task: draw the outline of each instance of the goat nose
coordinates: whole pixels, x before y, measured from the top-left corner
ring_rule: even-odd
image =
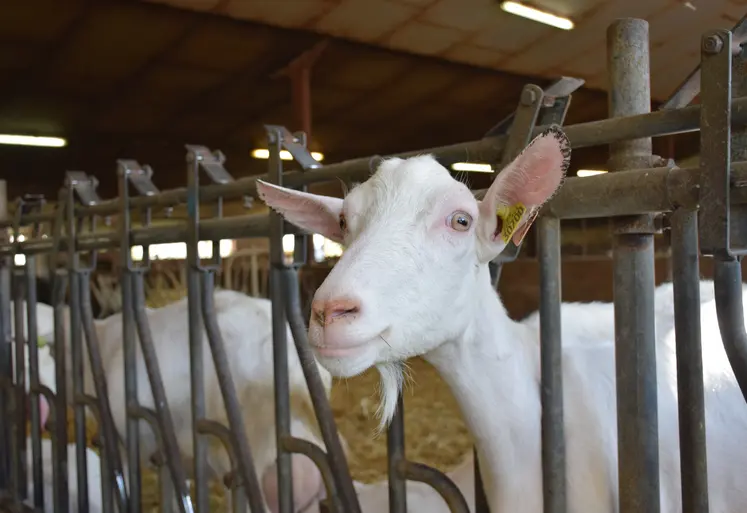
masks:
[[[313,301],[312,308],[316,322],[323,326],[328,325],[338,319],[347,317],[359,313],[360,309],[360,301],[353,298],[337,298],[327,301]]]

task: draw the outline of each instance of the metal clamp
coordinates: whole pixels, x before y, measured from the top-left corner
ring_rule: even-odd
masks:
[[[96,190],[99,184],[98,180],[93,176],[81,171],[67,171],[65,182],[65,201],[67,205],[67,234],[68,240],[71,245],[68,249],[69,254],[76,253],[78,257],[82,253],[75,249],[77,236],[76,235],[83,223],[83,219],[76,223],[75,210],[75,196],[84,206],[94,206],[102,201]],[[74,259],[75,263],[72,267],[74,271],[87,272],[92,272],[96,269],[97,254],[96,250],[89,250],[90,260],[87,266],[80,265],[80,258]],[[92,234],[96,231],[98,216],[94,214],[88,217],[89,229]]]
[[[544,91],[538,86],[531,84],[526,85],[522,92],[519,104],[515,112],[491,129],[486,136],[492,136],[499,135],[499,131],[510,130],[500,167],[496,169],[495,174],[499,173],[502,169],[518,156],[529,143],[535,127],[553,124],[562,125],[569,108],[571,99],[570,94],[583,85],[584,80],[567,77],[562,77]],[[490,264],[492,286],[497,287],[503,263],[515,261],[521,250],[523,241],[518,246],[510,240],[505,249]]]
[[[702,36],[701,51],[700,168],[700,196],[698,218],[698,229],[701,254],[727,260],[734,257],[736,252],[731,248],[730,233],[731,112],[732,58],[731,52],[732,36],[730,31],[721,29],[707,32]]]
[[[321,168],[322,164],[312,157],[311,153],[306,148],[307,141],[306,136],[303,132],[292,133],[282,126],[278,125],[265,125],[265,129],[268,134],[268,137],[277,139],[281,146],[290,153],[294,160],[299,163],[304,171],[314,169]]]

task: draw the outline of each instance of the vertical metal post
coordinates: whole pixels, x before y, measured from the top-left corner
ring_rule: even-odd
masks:
[[[270,293],[272,314],[273,351],[276,430],[277,464],[278,497],[279,513],[292,513],[294,508],[291,457],[291,453],[285,450],[283,440],[291,435],[290,422],[290,396],[287,357],[287,340],[285,306],[282,296],[283,285],[281,272],[285,265],[282,244],[284,230],[282,217],[271,210],[269,214],[270,262]],[[271,182],[282,185],[283,166],[280,157],[281,141],[278,133],[268,132],[269,152],[268,175]]]
[[[400,391],[397,401],[396,410],[388,429],[387,440],[388,472],[389,513],[407,513],[406,481],[401,471],[404,467],[405,455],[404,406],[402,392]]]
[[[34,255],[27,255],[26,259],[25,278],[27,319],[29,344],[30,390],[37,390],[40,384],[39,375],[37,309],[36,270],[36,261]],[[37,393],[32,393],[30,398],[31,412],[31,428],[32,436],[31,447],[33,467],[32,471],[33,475],[34,488],[33,497],[35,506],[44,507],[44,491],[43,464],[41,440],[41,432],[42,428],[39,408],[40,398]]]
[[[85,405],[77,399],[84,394],[83,373],[84,375],[82,347],[82,324],[80,298],[80,282],[77,278],[77,270],[81,261],[75,244],[71,242],[68,246],[68,265],[70,293],[69,303],[70,307],[70,336],[73,380],[74,406],[74,425],[76,449],[77,490],[78,509],[82,513],[87,513],[89,509],[88,494],[86,438]],[[77,234],[77,222],[75,216],[75,198],[72,184],[68,181],[66,189],[66,206],[67,236],[69,241],[74,241]],[[66,360],[62,360],[58,363],[63,365]],[[64,419],[56,419],[57,423]]]
[[[14,309],[14,317],[15,371],[15,438],[13,446],[14,463],[14,473],[16,485],[16,490],[19,500],[25,500],[28,496],[26,460],[27,443],[26,436],[26,367],[25,348],[26,340],[24,324],[24,274],[22,269],[15,269],[12,276],[12,281]]]
[[[697,218],[697,211],[678,208],[671,217],[671,236],[677,371],[682,509],[683,513],[708,513],[707,456],[701,338],[700,272],[699,265]]]
[[[195,508],[198,513],[207,513],[209,509],[209,498],[207,484],[207,445],[205,437],[198,431],[198,421],[205,417],[204,365],[202,337],[203,330],[201,304],[200,259],[198,250],[200,213],[199,196],[199,158],[191,149],[187,154],[187,201],[188,221],[187,252],[187,280],[191,391],[193,436]]]
[[[540,290],[540,342],[542,426],[543,501],[545,513],[564,513],[566,509],[566,483],[562,369],[561,324],[561,227],[559,219],[542,215],[538,223]]]
[[[620,513],[658,513],[660,508],[659,485],[658,430],[654,311],[654,221],[649,215],[617,221],[614,248],[614,288],[617,406],[618,422],[619,496]],[[650,112],[650,87],[648,22],[637,19],[619,19],[610,26],[607,33],[609,86],[609,114],[611,118]],[[652,145],[650,137],[611,144],[609,170],[615,171],[636,167],[649,167],[652,159]]]
[[[124,378],[126,410],[126,440],[129,493],[129,513],[138,513],[141,507],[140,453],[139,434],[139,418],[130,411],[131,407],[135,407],[138,403],[137,364],[137,352],[133,302],[132,263],[130,237],[131,220],[128,178],[124,170],[120,167],[118,173],[118,184],[120,203],[120,217],[119,221],[120,239],[121,277],[120,283],[122,299],[122,327],[124,359]]]
[[[10,275],[11,257],[0,258],[0,490],[10,490],[10,428],[9,424],[10,414],[10,385],[12,377],[12,360],[10,332]],[[8,215],[6,180],[0,180],[0,220],[7,221]],[[7,232],[3,229],[0,235],[0,241],[7,244]]]

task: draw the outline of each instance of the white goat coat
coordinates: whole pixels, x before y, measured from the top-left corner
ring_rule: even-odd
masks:
[[[563,356],[564,413],[566,444],[569,511],[618,511],[617,422],[614,353],[614,306],[610,303],[565,303],[561,309]],[[510,482],[524,482],[522,491],[508,492],[509,498],[496,495],[497,513],[513,511],[541,512],[541,461],[534,440],[539,444],[539,314],[535,313],[514,326],[516,339],[510,342],[514,354],[505,361],[491,362],[491,374],[483,378],[509,382],[490,385],[495,390],[504,389],[498,397],[505,401],[509,395],[524,404],[501,408],[501,403],[476,409],[479,398],[466,396],[468,383],[458,374],[466,371],[459,359],[439,348],[431,358],[439,369],[451,368],[448,374],[472,431],[478,436],[495,426],[502,426],[503,433],[495,431],[495,444],[484,439],[480,456],[482,469],[498,461],[497,469],[502,472],[519,463],[515,458],[525,456],[532,464],[523,463],[524,474]],[[710,509],[712,513],[744,510],[747,506],[747,488],[739,477],[741,467],[747,458],[747,408],[726,356],[718,327],[712,281],[701,283],[701,315]],[[675,342],[672,285],[664,284],[655,289],[661,510],[665,513],[681,511]],[[518,451],[505,450],[505,430]],[[505,418],[505,411],[525,417]],[[496,478],[487,474],[486,487]],[[470,376],[480,376],[480,371],[472,371]],[[494,417],[485,417],[490,411]]]

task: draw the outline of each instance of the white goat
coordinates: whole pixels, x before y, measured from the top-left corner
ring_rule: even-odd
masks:
[[[292,224],[346,245],[345,253],[316,292],[309,329],[309,339],[319,361],[336,376],[349,377],[377,365],[387,391],[382,422],[387,422],[396,407],[395,399],[402,380],[401,361],[419,354],[434,365],[453,391],[476,442],[488,502],[493,513],[539,513],[543,510],[540,437],[541,411],[539,388],[539,335],[536,322],[519,323],[510,319],[490,284],[488,262],[497,256],[510,240],[521,241],[542,206],[560,186],[569,162],[570,144],[560,129],[553,126],[538,137],[497,176],[481,202],[430,155],[383,161],[373,176],[342,199],[295,191],[257,181],[259,197]],[[567,450],[567,492],[569,511],[616,511],[618,502],[616,404],[613,308],[583,306],[566,304],[562,306],[565,431]],[[747,457],[747,410],[723,349],[711,301],[702,304],[707,437],[711,512],[738,511],[747,508],[747,487],[736,480]],[[657,329],[657,343],[660,468],[662,512],[673,512],[681,509],[674,339],[670,312]],[[595,334],[584,343],[584,332]]]

